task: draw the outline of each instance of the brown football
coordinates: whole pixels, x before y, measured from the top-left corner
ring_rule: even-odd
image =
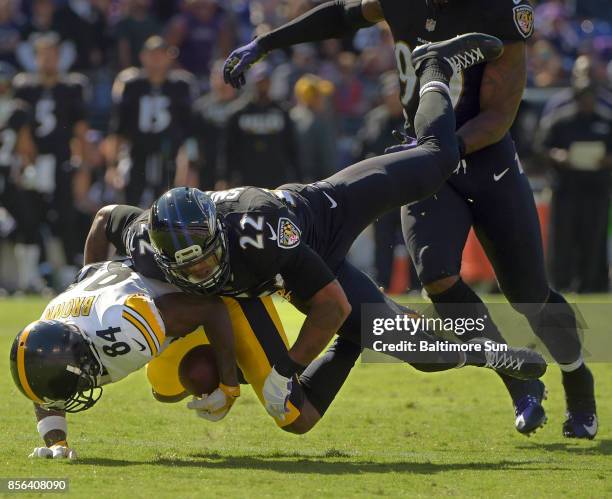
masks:
[[[218,386],[220,380],[215,356],[213,348],[209,345],[199,345],[186,354],[183,358],[179,366],[179,379],[183,385],[190,394],[199,396],[212,393]]]

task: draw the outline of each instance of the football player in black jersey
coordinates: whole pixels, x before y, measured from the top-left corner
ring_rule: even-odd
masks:
[[[419,109],[416,114],[417,146],[406,146],[401,151],[362,161],[322,181],[311,184],[287,184],[273,191],[259,188],[245,187],[206,194],[194,189],[176,188],[163,195],[151,208],[148,230],[158,263],[169,281],[190,292],[231,296],[262,296],[281,289],[306,316],[297,339],[287,354],[275,363],[262,389],[270,415],[281,418],[288,411],[287,402],[299,374],[299,385],[317,412],[312,421],[313,426],[326,411],[351,369],[362,348],[361,329],[361,304],[377,304],[385,319],[411,313],[388,300],[370,279],[347,262],[345,258],[350,246],[363,229],[379,216],[410,201],[421,199],[435,192],[456,167],[460,152],[448,85],[453,72],[452,61],[462,57],[467,67],[501,56],[502,43],[496,38],[480,34],[472,34],[415,49],[412,59],[421,84]],[[544,367],[540,356],[526,349],[513,349],[502,359],[484,358],[481,353],[443,352],[438,349],[434,352],[427,351],[395,353],[397,357],[424,371],[441,371],[467,364],[492,367],[511,376],[529,378],[541,376]],[[340,337],[325,355],[313,362],[337,331]],[[439,341],[420,330],[417,338],[432,342]]]
[[[469,230],[473,226],[494,268],[501,289],[516,310],[526,316],[535,334],[541,339],[561,368],[567,403],[567,418],[563,425],[564,437],[593,438],[598,431],[593,376],[583,361],[574,312],[561,295],[550,288],[545,271],[540,229],[532,193],[508,131],[512,124],[522,96],[526,79],[525,42],[534,32],[533,10],[527,0],[501,0],[494,2],[483,0],[335,0],[324,3],[283,26],[261,36],[230,54],[225,65],[225,80],[237,88],[244,84],[246,70],[270,51],[299,43],[344,36],[383,20],[389,24],[394,37],[398,71],[409,129],[413,124],[418,84],[409,58],[415,45],[438,41],[467,32],[478,31],[496,36],[504,41],[504,55],[492,63],[477,66],[453,76],[451,87],[456,113],[457,134],[464,146],[460,163],[455,173],[434,196],[402,208],[402,222],[406,243],[420,278],[439,314],[446,317],[491,317],[483,302],[459,277],[462,252]],[[501,376],[512,397],[516,414],[515,427],[520,433],[529,434],[546,422],[546,415],[541,404],[546,389],[541,381],[522,382]],[[488,319],[486,336],[501,342],[503,338],[493,321]],[[455,62],[459,67],[470,60],[459,57]]]
[[[37,156],[31,175],[25,178],[31,199],[31,211],[40,215],[39,221],[32,221],[37,228],[44,224],[49,224],[54,234],[60,238],[68,265],[76,265],[75,259],[80,249],[74,230],[73,189],[73,165],[70,161],[73,153],[70,145],[75,144],[74,154],[82,157],[88,127],[85,108],[85,94],[88,84],[87,79],[79,73],[63,74],[59,72],[59,38],[54,34],[40,36],[35,42],[37,73],[20,73],[14,79],[15,97],[28,103],[34,114],[33,135],[37,151]]]
[[[197,90],[194,76],[183,70],[170,69],[174,59],[173,49],[160,36],[153,36],[147,40],[141,52],[142,69],[133,67],[123,71],[117,76],[113,86],[114,109],[110,127],[110,151],[109,166],[125,187],[126,202],[133,205],[149,206],[156,197],[175,184],[177,153],[189,135],[190,117]]]
[[[1,239],[14,233],[17,276],[16,288],[23,291],[36,288],[40,279],[37,273],[38,256],[38,246],[37,227],[30,218],[32,214],[19,186],[21,176],[24,168],[31,164],[35,156],[35,148],[31,133],[31,112],[27,102],[14,98],[12,84],[15,71],[9,64],[0,61],[0,207],[7,211],[13,222],[0,229]]]

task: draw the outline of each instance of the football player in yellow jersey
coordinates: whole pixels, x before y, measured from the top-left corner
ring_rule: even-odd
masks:
[[[210,342],[215,350],[220,380],[219,387],[210,395],[196,398],[187,405],[207,420],[218,421],[227,414],[240,393],[236,365],[240,367],[246,380],[263,403],[262,386],[276,358],[287,351],[287,341],[279,319],[269,298],[243,310],[236,300],[218,301],[174,292],[173,286],[142,276],[134,271],[130,260],[99,263],[85,267],[79,275],[75,284],[48,304],[39,320],[28,325],[17,335],[11,350],[11,369],[14,381],[22,393],[34,402],[39,432],[47,446],[35,448],[30,457],[75,458],[77,453],[67,443],[66,412],[80,412],[93,406],[100,398],[103,385],[118,381],[147,364],[147,374],[155,397],[161,401],[178,401],[189,395],[179,378],[178,371],[182,358],[195,347]],[[308,421],[315,413],[298,386],[288,405],[290,411],[284,419],[277,418],[275,422],[285,430],[300,433],[300,429],[312,426]],[[271,334],[257,336],[250,322],[255,319],[273,322],[257,329]],[[236,343],[232,332],[232,326],[238,334]],[[206,329],[205,337],[199,325]]]

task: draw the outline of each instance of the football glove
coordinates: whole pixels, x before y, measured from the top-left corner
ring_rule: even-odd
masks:
[[[290,411],[287,407],[287,403],[291,393],[292,387],[292,378],[288,378],[282,375],[273,367],[270,373],[265,380],[263,388],[263,393],[266,410],[271,416],[281,421],[285,420],[285,414]]]
[[[225,61],[223,69],[224,81],[228,84],[237,89],[241,88],[246,83],[245,74],[250,67],[265,56],[265,52],[259,47],[257,39],[256,39],[247,44],[234,50]]]
[[[188,402],[187,409],[195,410],[197,415],[212,422],[216,422],[224,418],[227,414],[236,400],[240,395],[240,386],[228,386],[221,383],[218,388],[209,395],[204,395],[201,397],[193,397],[192,401]]]
[[[55,444],[49,447],[39,447],[35,448],[28,458],[64,459],[65,458],[72,459],[76,459],[77,455],[75,450],[68,447],[66,442],[62,441]]]

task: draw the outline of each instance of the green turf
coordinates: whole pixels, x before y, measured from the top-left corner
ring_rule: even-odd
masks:
[[[30,405],[13,387],[8,368],[8,349],[15,334],[27,321],[37,318],[43,307],[42,299],[0,300],[0,381],[2,443],[0,447],[1,478],[69,477],[72,497],[176,497],[311,497],[434,496],[597,497],[612,496],[612,405],[609,395],[612,390],[612,365],[593,365],[599,395],[600,433],[594,442],[573,442],[560,437],[564,405],[558,370],[552,367],[545,377],[550,393],[547,405],[550,423],[529,440],[513,430],[513,413],[509,398],[495,374],[471,368],[428,376],[401,365],[359,365],[323,421],[308,435],[297,437],[277,430],[248,387],[226,420],[216,424],[197,419],[180,404],[164,405],[152,400],[142,371],[107,389],[101,402],[89,412],[70,416],[70,442],[81,458],[76,462],[32,461],[26,456],[39,442]],[[300,318],[289,306],[279,305],[287,329],[295,332]]]

